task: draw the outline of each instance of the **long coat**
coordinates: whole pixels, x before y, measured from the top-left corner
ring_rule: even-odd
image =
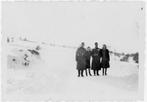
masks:
[[[86,69],[90,68],[90,61],[91,55],[91,51],[86,51]]]
[[[86,54],[86,49],[82,47],[81,47],[77,49],[76,54],[77,68],[78,70],[82,70],[86,69],[86,59],[85,52]]]
[[[92,69],[95,70],[100,70],[101,68],[100,57],[101,59],[101,49],[97,48],[94,48],[92,51]]]
[[[109,60],[110,62],[109,50],[108,49],[104,50],[103,49],[101,50],[102,56],[101,67],[104,68],[109,68],[110,67]]]

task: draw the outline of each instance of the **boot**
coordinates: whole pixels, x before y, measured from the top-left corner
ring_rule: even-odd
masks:
[[[96,76],[96,70],[93,70],[94,76]]]
[[[80,70],[78,70],[78,77],[80,77]]]
[[[81,70],[81,76],[84,77],[83,72],[83,70]]]
[[[105,68],[105,75],[107,75],[107,68]]]
[[[105,74],[104,68],[103,67],[102,69],[103,77]]]
[[[85,71],[86,75],[87,76],[88,76],[87,72],[87,68]]]
[[[88,70],[89,70],[89,75],[92,76],[90,71],[90,67]]]
[[[99,76],[99,70],[97,70],[97,76]]]

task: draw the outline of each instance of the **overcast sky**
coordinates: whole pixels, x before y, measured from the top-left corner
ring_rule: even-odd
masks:
[[[140,36],[142,36],[140,29],[143,27],[144,11],[144,7],[143,3],[139,2],[129,3],[111,3],[85,2],[81,3],[75,2],[22,2],[3,2],[2,9],[2,33],[5,34],[15,36],[21,36],[26,37],[30,39],[49,42],[53,43],[71,45],[78,46],[81,41],[84,41],[88,46],[89,44],[92,48],[95,41],[101,44],[107,44],[120,51],[133,52],[138,51],[139,41]],[[143,10],[140,9],[143,7]]]

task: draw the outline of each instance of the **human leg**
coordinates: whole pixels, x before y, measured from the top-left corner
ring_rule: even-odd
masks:
[[[89,71],[89,75],[92,76],[90,71],[90,67],[88,70]]]
[[[85,69],[86,76],[88,76],[87,71],[87,69]]]
[[[81,74],[82,78],[84,75],[83,74],[83,70],[81,70]]]
[[[107,68],[105,68],[105,75],[107,75]]]
[[[80,70],[78,68],[78,77],[80,77]]]
[[[97,76],[99,76],[99,70],[97,70]]]
[[[95,77],[96,73],[96,70],[95,69],[93,71]]]

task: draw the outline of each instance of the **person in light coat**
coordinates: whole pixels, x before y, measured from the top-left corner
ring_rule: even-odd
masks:
[[[84,42],[82,42],[80,47],[77,49],[76,54],[76,60],[77,64],[78,76],[79,78],[80,76],[83,77],[84,76],[83,73],[84,69],[85,71],[86,65],[86,58],[85,53],[86,55],[86,49],[83,47],[85,46]]]

